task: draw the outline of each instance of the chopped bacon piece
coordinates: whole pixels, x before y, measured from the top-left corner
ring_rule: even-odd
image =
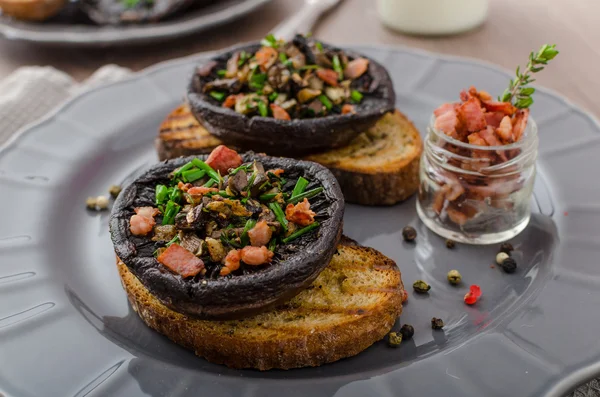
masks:
[[[458,114],[460,119],[464,121],[466,127],[468,132],[476,132],[481,130],[486,127],[486,123],[484,115],[477,98],[471,98],[461,105],[458,110]]]
[[[343,114],[355,114],[356,112],[355,107],[352,105],[348,104],[344,104],[342,107],[341,112]]]
[[[486,142],[490,146],[502,146],[502,142],[496,137],[495,132],[493,127],[489,126],[487,128],[479,132],[479,134]],[[503,150],[496,150],[496,152],[502,161],[507,161],[506,155]]]
[[[344,73],[345,77],[349,79],[355,79],[363,75],[367,71],[369,64],[368,59],[362,58],[357,58],[347,63]]]
[[[461,101],[464,102],[468,101],[471,97],[471,96],[466,90],[462,90],[459,96]]]
[[[529,109],[522,109],[518,110],[513,120],[513,132],[515,141],[519,141],[526,129],[529,113]]]
[[[186,192],[194,196],[199,196],[204,195],[210,192],[217,192],[220,190],[217,188],[212,188],[200,186],[201,187],[192,187]]]
[[[138,207],[134,209],[135,213],[138,215],[151,219],[155,216],[159,214],[161,212],[156,208],[147,206],[145,207]]]
[[[262,220],[257,223],[252,229],[248,231],[248,235],[250,240],[251,245],[255,247],[266,246],[271,239],[272,235],[272,230],[268,225],[266,221]]]
[[[245,95],[241,94],[237,94],[235,95],[231,95],[227,96],[225,100],[222,104],[222,107],[229,108],[233,108],[235,105],[238,99],[242,98]]]
[[[455,111],[455,104],[451,103],[446,103],[434,110],[434,114],[437,118],[438,117],[446,113],[451,111]]]
[[[146,235],[152,231],[155,224],[155,220],[151,217],[149,218],[141,215],[135,214],[130,219],[130,230],[132,234],[138,236],[142,236]]]
[[[275,104],[270,104],[270,108],[272,112],[274,118],[280,120],[291,120],[290,116],[286,110],[280,106]]]
[[[316,72],[317,77],[323,81],[327,84],[334,87],[338,86],[338,73],[331,69],[318,69]]]
[[[230,250],[225,258],[224,267],[220,271],[220,276],[225,276],[236,270],[240,268],[241,254],[241,250]]]
[[[175,273],[180,274],[183,278],[194,276],[204,269],[204,264],[202,260],[189,251],[177,244],[173,244],[158,256],[157,260],[166,267]]]
[[[452,221],[457,224],[462,226],[463,225],[468,221],[468,219],[467,215],[460,211],[453,208],[448,208],[446,212],[451,221]]]
[[[271,47],[263,47],[255,53],[255,57],[258,64],[263,72],[265,72],[276,62],[278,55],[278,51]]]
[[[275,175],[279,177],[286,172],[282,169],[272,169],[267,171],[267,175],[269,173],[273,173]]]
[[[487,144],[485,140],[478,134],[480,133],[473,133],[468,136],[468,140],[469,144],[481,146],[487,146]]]
[[[492,100],[492,96],[487,92],[483,90],[480,90],[477,95],[482,102],[485,101],[490,101]],[[476,91],[475,87],[470,87]]]
[[[219,145],[213,150],[206,161],[206,163],[214,169],[218,171],[223,175],[227,173],[228,169],[237,167],[242,164],[242,159],[239,154],[235,151],[230,149],[223,145]]]
[[[442,132],[447,135],[451,136],[455,138],[457,137],[456,130],[458,123],[458,118],[455,110],[452,108],[447,111],[436,118],[434,125],[434,128]]]
[[[497,128],[500,124],[502,119],[505,117],[504,113],[500,112],[485,112],[484,115],[487,125]]]
[[[306,226],[312,224],[314,221],[315,212],[310,209],[310,204],[307,198],[305,198],[304,201],[299,203],[294,206],[293,204],[288,204],[285,211],[287,220],[301,226]]]
[[[180,181],[179,183],[178,181],[178,187],[181,191],[186,192],[191,188],[194,186],[190,183],[184,183]]]
[[[500,112],[504,114],[509,116],[513,115],[516,109],[511,103],[507,102],[499,102],[489,100],[491,101],[483,101],[483,105],[488,112]]]
[[[496,130],[496,132],[505,143],[510,143],[514,141],[513,130],[512,122],[510,116],[504,116]]]
[[[245,246],[241,251],[241,260],[245,263],[249,265],[260,265],[268,263],[271,261],[274,255],[266,246],[257,247],[249,246]]]

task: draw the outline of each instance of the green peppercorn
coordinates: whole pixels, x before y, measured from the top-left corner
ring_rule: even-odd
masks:
[[[437,330],[441,329],[444,327],[444,323],[442,319],[437,318],[433,317],[431,321],[432,329]]]
[[[403,339],[406,340],[410,339],[412,338],[414,334],[414,327],[408,324],[403,324],[400,330],[400,334],[401,333]]]
[[[447,278],[450,284],[455,285],[456,285],[460,284],[462,280],[462,276],[461,275],[457,270],[450,270],[447,275]]]
[[[393,348],[399,347],[402,341],[403,337],[401,333],[391,332],[390,332],[388,336],[388,345],[391,347],[395,347]]]
[[[455,247],[455,242],[453,240],[447,239],[445,243],[447,248],[450,249],[454,249]]]
[[[417,233],[415,229],[411,226],[407,226],[403,228],[402,233],[403,239],[408,242],[412,242],[416,239]]]
[[[117,198],[117,197],[120,193],[122,189],[121,186],[117,185],[111,185],[109,189],[109,193],[113,198]]]
[[[516,261],[511,257],[507,257],[509,258],[504,259],[500,266],[501,266],[503,270],[507,273],[513,273],[516,271],[517,265]]]
[[[513,244],[507,243],[503,243],[500,248],[500,252],[504,252],[508,254],[510,254],[514,249],[512,245]]]
[[[422,280],[418,280],[413,283],[413,289],[418,293],[427,293],[431,288],[432,287]]]

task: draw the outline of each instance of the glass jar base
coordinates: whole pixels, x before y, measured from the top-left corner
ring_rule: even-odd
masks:
[[[425,214],[418,201],[416,202],[417,212],[422,222],[432,231],[442,237],[461,243],[476,245],[485,245],[501,243],[513,238],[524,230],[530,221],[530,216],[528,216],[509,230],[493,233],[467,234],[441,226]]]

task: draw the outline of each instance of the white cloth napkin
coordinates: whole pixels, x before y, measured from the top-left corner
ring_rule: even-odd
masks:
[[[72,96],[94,87],[119,80],[131,74],[131,70],[115,65],[106,65],[99,69],[95,73],[82,83],[78,83],[70,75],[51,67],[42,67],[36,66],[20,68],[0,82],[0,146],[16,132],[24,126],[38,120]]]

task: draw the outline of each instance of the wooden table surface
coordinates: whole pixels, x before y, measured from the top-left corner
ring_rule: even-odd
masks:
[[[551,67],[539,75],[538,84],[550,87],[600,117],[600,101],[594,100],[594,92],[600,92],[600,74],[596,72],[600,64],[600,54],[597,43],[600,38],[600,25],[597,18],[600,13],[600,0],[491,0],[490,14],[486,23],[476,30],[457,36],[431,38],[402,35],[383,27],[378,19],[374,0],[344,0],[338,7],[325,16],[314,30],[316,35],[338,44],[367,43],[400,44],[442,53],[467,56],[490,61],[512,70],[518,64],[526,63],[528,52],[544,43],[556,43],[561,53],[553,62]],[[241,41],[247,41],[261,38],[273,27],[302,6],[301,0],[275,0],[258,11],[242,19],[219,28],[174,42],[154,46],[105,49],[66,49],[34,46],[0,39],[0,79],[22,65],[50,65],[68,72],[78,79],[83,79],[105,63],[113,63],[139,70],[160,61],[231,45]]]

